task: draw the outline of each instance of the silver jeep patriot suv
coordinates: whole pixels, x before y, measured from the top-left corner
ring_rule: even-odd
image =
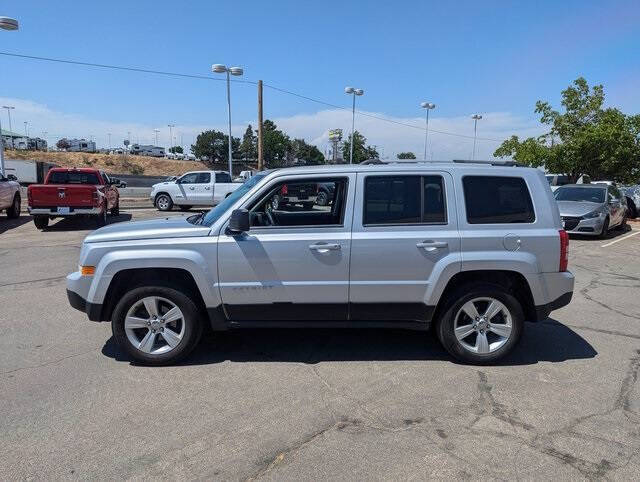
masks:
[[[575,279],[567,270],[568,238],[562,226],[558,208],[542,171],[506,165],[452,162],[295,168],[261,172],[250,179],[211,211],[197,215],[111,225],[88,234],[80,251],[79,270],[66,277],[69,303],[95,321],[111,321],[115,339],[134,360],[153,365],[172,363],[188,354],[197,344],[206,323],[215,331],[249,327],[386,327],[427,330],[432,326],[444,348],[453,356],[468,363],[491,363],[509,353],[521,338],[525,321],[544,320],[551,311],[570,303]],[[281,203],[282,192],[297,192],[298,203]],[[317,204],[319,188],[332,195]]]

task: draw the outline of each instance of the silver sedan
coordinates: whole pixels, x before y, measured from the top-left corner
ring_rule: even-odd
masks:
[[[564,229],[571,234],[596,235],[604,237],[612,227],[623,227],[626,223],[627,209],[625,198],[615,186],[599,184],[562,185],[554,193],[561,215]]]

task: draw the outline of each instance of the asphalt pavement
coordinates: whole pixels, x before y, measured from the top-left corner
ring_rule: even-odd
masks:
[[[109,323],[93,323],[66,303],[64,276],[75,270],[81,242],[89,230],[77,220],[56,221],[48,231],[38,232],[25,214],[18,221],[0,220],[0,479],[172,479],[373,480],[443,478],[470,479],[637,479],[640,472],[640,237],[635,230],[612,233],[609,240],[571,239],[569,265],[577,280],[573,302],[542,323],[527,323],[522,341],[513,354],[497,366],[475,367],[455,363],[429,334],[397,330],[253,330],[207,335],[194,354],[180,366],[150,368],[133,365],[114,343]],[[123,211],[117,221],[158,217],[156,210]]]

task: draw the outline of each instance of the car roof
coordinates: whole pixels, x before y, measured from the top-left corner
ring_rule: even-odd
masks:
[[[50,169],[49,168],[49,172],[53,171],[60,172],[76,172],[93,173],[100,172],[100,170],[95,168],[74,168],[55,167]]]
[[[567,185],[559,186],[558,189],[570,187],[590,188],[591,189],[605,189],[610,186],[604,184],[565,184]]]

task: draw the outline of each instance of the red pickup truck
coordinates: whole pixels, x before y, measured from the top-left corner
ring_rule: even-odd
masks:
[[[45,229],[50,219],[58,217],[80,216],[92,216],[99,227],[107,224],[107,213],[114,215],[119,215],[119,195],[116,185],[120,182],[115,179],[111,179],[102,171],[89,168],[54,168],[49,170],[44,184],[29,185],[27,193],[28,197],[28,211],[33,217],[34,223],[38,229]]]

